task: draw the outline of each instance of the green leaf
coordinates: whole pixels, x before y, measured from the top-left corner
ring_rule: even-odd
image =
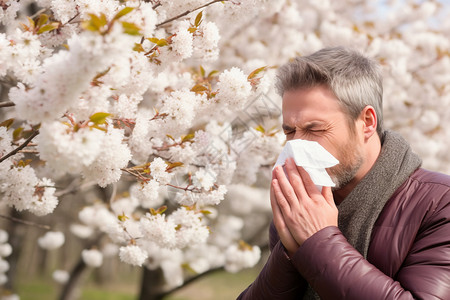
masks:
[[[252,251],[253,247],[242,240],[240,240],[239,243],[239,249],[243,251]]]
[[[205,77],[205,72],[204,68],[200,65],[200,72],[202,77]]]
[[[165,206],[162,206],[156,210],[152,208],[150,208],[150,213],[153,215],[162,214],[167,210],[167,206],[163,205]]]
[[[16,128],[13,132],[13,140],[16,141],[20,139],[21,138],[21,134],[24,128],[23,127],[20,127]]]
[[[108,21],[106,15],[102,13],[101,12],[100,17],[101,26],[100,28],[104,27],[104,26],[108,25]]]
[[[195,135],[194,133],[193,133],[189,133],[191,134],[188,134],[182,137],[182,142],[192,141],[190,140],[194,139]]]
[[[257,76],[258,74],[268,68],[266,67],[268,66],[264,66],[264,67],[259,68],[255,70],[249,74],[247,79],[250,80]]]
[[[48,22],[49,18],[48,15],[44,14],[41,14],[37,22],[37,23],[36,27],[39,28],[41,27]]]
[[[30,164],[32,161],[31,159],[27,159],[25,160],[20,160],[17,164],[18,167],[22,167],[23,168]]]
[[[106,70],[101,72],[96,75],[92,81],[95,83],[101,83],[98,80],[102,77],[104,76],[110,71],[111,67],[108,67]]]
[[[207,77],[210,78],[211,78],[220,72],[218,70],[214,70],[210,72]]]
[[[169,45],[168,41],[165,39],[159,39],[154,37],[152,38],[148,38],[146,39],[160,47],[161,47]]]
[[[85,30],[93,31],[94,32],[99,31],[99,28],[95,27],[97,26],[94,26],[92,22],[88,21],[82,21],[81,23],[81,27]]]
[[[202,21],[202,12],[204,11],[201,11],[196,17],[194,24],[197,28],[201,23]]]
[[[141,52],[145,52],[144,48],[143,48],[142,44],[138,43],[135,43],[134,47],[133,48],[134,51]]]
[[[104,26],[108,24],[108,22],[105,14],[101,12],[100,17],[94,14],[89,14],[91,17],[92,22],[100,29]]]
[[[110,116],[111,116],[111,114],[103,112],[99,112],[94,114],[90,117],[90,121],[97,125],[102,124],[104,124],[106,122],[106,118]]]
[[[174,141],[175,141],[175,138],[172,136],[168,134],[166,134],[167,137]]]
[[[106,25],[107,25],[107,21],[106,16],[102,13],[99,18],[97,15],[93,14],[89,14],[89,19],[82,22],[81,25],[85,30],[96,31],[100,32],[102,28]]]
[[[35,23],[33,19],[28,16],[27,17],[27,18],[30,24],[31,28],[35,29],[33,28],[35,28]]]
[[[199,273],[195,271],[190,265],[191,264],[185,263],[184,263],[180,266],[185,270],[186,270],[191,273],[193,274],[197,274]]]
[[[113,20],[117,20],[122,17],[134,10],[134,8],[132,7],[126,7],[124,8],[116,14],[113,18]]]
[[[6,127],[8,129],[11,127],[14,121],[14,118],[10,118],[12,119],[8,119],[0,123],[0,127]]]
[[[90,18],[91,17],[90,21],[94,27],[95,26],[97,29],[101,29],[101,28],[104,24],[103,25],[101,20],[97,15],[93,14],[89,14]]]
[[[51,31],[59,28],[60,23],[56,22],[54,22],[49,24],[48,24],[41,27],[39,29],[37,32],[38,35],[48,31]]]
[[[196,30],[197,32],[197,28],[195,27],[190,27],[188,30],[189,32],[193,34],[193,32],[194,34]]]
[[[136,24],[127,22],[122,22],[123,32],[130,35],[140,35],[140,30],[141,30]]]
[[[118,215],[118,220],[122,222],[126,221],[126,220],[130,218],[126,216],[124,212],[122,215]]]
[[[159,47],[168,46],[169,44],[166,39],[160,39],[157,43],[157,44]]]
[[[166,170],[167,171],[169,171],[174,168],[179,167],[185,165],[181,162],[166,162],[167,165]]]
[[[146,39],[155,44],[157,44],[159,40],[159,39],[154,37],[152,38],[148,38]]]
[[[204,91],[208,90],[208,88],[200,84],[198,84],[194,86],[191,90],[191,91],[196,93],[200,93]]]

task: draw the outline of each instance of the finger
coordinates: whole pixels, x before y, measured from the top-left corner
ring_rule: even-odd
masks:
[[[329,205],[334,206],[335,206],[335,204],[333,196],[331,187],[325,186],[323,186],[322,189],[322,194],[323,196],[329,204]]]
[[[277,207],[279,207],[281,214],[284,215],[292,210],[291,209],[290,202],[286,199],[280,186],[279,181],[278,179],[273,179],[272,182],[272,187],[275,200],[277,204]]]
[[[271,194],[270,199],[273,215],[273,221],[278,232],[280,236],[284,233],[288,232],[288,229],[285,223],[284,218],[278,203],[277,200],[274,189],[274,184],[272,183],[270,191]]]
[[[296,194],[298,199],[302,199],[308,196],[308,194],[305,188],[302,178],[300,174],[297,166],[293,158],[288,158],[286,161],[286,168],[289,178],[289,180]]]
[[[292,236],[286,224],[283,216],[280,209],[275,197],[273,188],[271,186],[270,193],[270,199],[272,208],[273,216],[273,222],[282,243],[285,248],[287,249],[288,253],[294,253],[299,246]]]
[[[300,175],[297,169],[296,163],[295,162],[293,158],[287,158],[285,162],[285,169],[287,174],[288,180],[292,183],[294,178],[300,178]]]
[[[282,214],[278,205],[274,191],[273,187],[271,185],[270,192],[270,201],[272,209],[273,215],[274,223],[278,231],[279,230],[280,230],[282,226],[279,225],[283,225],[284,221],[282,217]]]
[[[299,166],[297,166],[297,168],[303,182],[303,185],[305,190],[307,194],[311,197],[314,195],[320,195],[320,192],[315,184],[312,180],[309,174],[303,167]]]
[[[291,184],[287,178],[281,166],[277,166],[275,170],[276,188],[274,190],[277,200],[281,207],[284,205],[286,205],[294,207],[298,206],[298,199],[296,193],[293,188]],[[288,203],[283,203],[279,201],[285,201]]]

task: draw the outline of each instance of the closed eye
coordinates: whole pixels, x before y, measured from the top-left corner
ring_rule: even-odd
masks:
[[[290,135],[295,133],[295,130],[290,130],[292,131],[284,131],[285,136],[286,135]]]

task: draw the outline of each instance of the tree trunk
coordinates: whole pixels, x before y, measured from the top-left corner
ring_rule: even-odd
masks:
[[[156,270],[150,270],[144,267],[143,268],[141,286],[140,297],[139,295],[139,300],[162,300],[164,296],[164,292],[161,288],[165,282],[163,274],[161,269],[159,268]]]
[[[75,290],[78,285],[79,281],[80,280],[84,270],[86,269],[86,265],[81,257],[80,257],[79,261],[71,272],[70,277],[68,281],[64,286],[59,298],[59,300],[69,300],[73,299],[74,293]]]

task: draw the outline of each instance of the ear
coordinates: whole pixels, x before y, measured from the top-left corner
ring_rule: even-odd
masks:
[[[377,126],[377,116],[375,110],[372,106],[368,105],[363,110],[360,115],[360,120],[362,121],[364,138],[367,140],[375,134],[376,134]]]

